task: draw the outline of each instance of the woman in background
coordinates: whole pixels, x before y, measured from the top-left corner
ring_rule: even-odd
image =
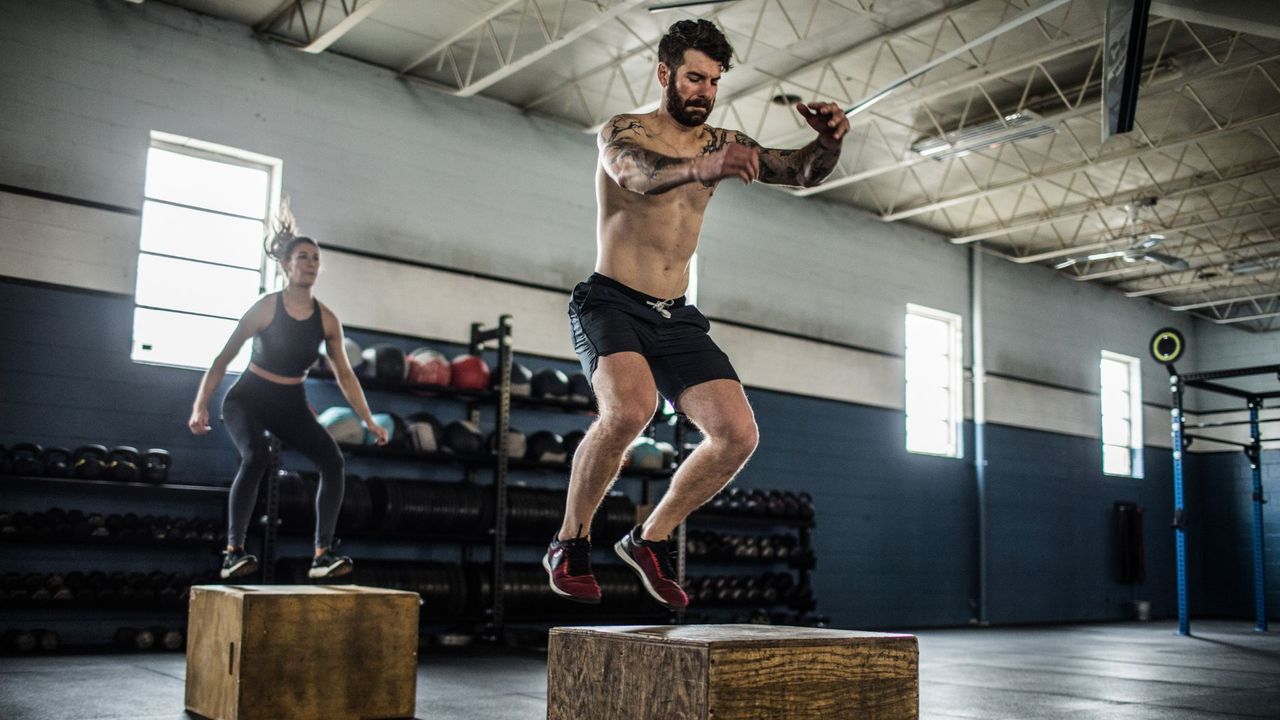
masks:
[[[316,466],[320,477],[316,503],[315,556],[308,574],[312,579],[345,575],[354,568],[351,558],[334,554],[334,532],[344,493],[344,459],[336,442],[314,417],[303,386],[308,370],[318,358],[321,341],[325,343],[327,357],[343,394],[381,446],[387,439],[387,431],[375,423],[344,349],[342,324],[335,314],[312,295],[320,267],[319,245],[314,239],[297,234],[295,223],[287,208],[282,213],[280,231],[267,240],[267,255],[277,261],[287,283],[283,291],[264,295],[246,312],[202,380],[188,425],[196,436],[210,432],[208,403],[246,339],[254,338],[249,368],[228,391],[222,404],[222,419],[242,458],[230,490],[228,538],[221,573],[223,579],[248,575],[258,568],[258,559],[244,551],[245,538],[261,480],[270,459],[267,430],[286,446],[304,455]]]

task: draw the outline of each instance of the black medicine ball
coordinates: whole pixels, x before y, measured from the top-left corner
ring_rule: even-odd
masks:
[[[478,425],[469,421],[460,420],[449,423],[444,429],[444,439],[445,447],[448,451],[459,454],[470,455],[480,454],[484,446],[484,438]]]
[[[560,370],[553,368],[543,368],[533,376],[532,385],[532,396],[541,398],[550,397],[565,397],[569,391],[568,377]]]
[[[379,343],[364,349],[362,354],[364,361],[361,369],[363,375],[381,380],[404,381],[408,373],[408,365],[404,351],[399,348],[387,343]]]

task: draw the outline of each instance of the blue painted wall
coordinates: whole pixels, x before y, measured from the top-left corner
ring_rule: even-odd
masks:
[[[1252,471],[1242,451],[1206,454],[1199,457],[1198,471],[1203,487],[1203,510],[1190,519],[1204,529],[1204,575],[1207,592],[1194,612],[1202,615],[1239,618],[1254,618],[1254,583]],[[1265,565],[1267,618],[1273,622],[1280,621],[1280,506],[1273,500],[1280,496],[1280,451],[1264,451],[1262,462],[1263,496],[1270,501],[1263,506],[1264,544],[1267,552]]]
[[[748,390],[762,431],[761,447],[738,481],[744,486],[812,492],[818,507],[816,594],[823,612],[845,627],[911,627],[966,624],[975,615],[977,502],[968,461],[908,454],[904,449],[903,422],[900,412],[759,390]],[[1170,454],[1148,450],[1144,480],[1104,477],[1096,441],[993,425],[989,429],[988,494],[990,563],[989,610],[992,623],[1009,623],[1128,618],[1132,600],[1150,600],[1156,617],[1175,613],[1172,547],[1168,524],[1172,511]],[[175,453],[174,480],[194,484],[228,483],[238,459],[224,432],[194,439],[184,426],[200,374],[193,370],[139,365],[128,360],[132,307],[131,298],[3,281],[0,296],[7,348],[0,356],[0,444],[26,440],[71,446],[91,442],[167,447]],[[1233,554],[1247,564],[1247,475],[1234,455],[1192,456],[1188,482],[1188,507],[1204,506],[1204,520],[1192,525],[1192,606],[1197,614],[1248,616],[1252,595],[1240,569],[1220,559]],[[1136,588],[1115,583],[1111,507],[1116,500],[1134,500],[1146,508],[1147,584]],[[408,463],[399,466],[352,459],[351,472],[456,479],[458,468]],[[584,428],[590,417],[518,411],[513,423],[523,430]],[[374,409],[408,413],[423,407],[423,401],[397,394],[371,392]],[[342,401],[334,385],[314,381],[309,388],[312,404],[321,409]],[[446,421],[462,415],[462,405],[429,400],[427,407]],[[362,345],[385,339],[411,350],[416,340],[351,331]],[[562,475],[522,473],[514,480],[543,485],[564,484]],[[522,358],[529,366],[575,370],[573,362]],[[638,498],[638,481],[624,480],[620,487]],[[1269,526],[1273,541],[1280,525],[1274,519]],[[298,458],[285,459],[292,468],[304,466]],[[450,355],[460,348],[436,344]],[[1270,488],[1280,479],[1271,469]],[[1201,551],[1214,561],[1201,564]]]

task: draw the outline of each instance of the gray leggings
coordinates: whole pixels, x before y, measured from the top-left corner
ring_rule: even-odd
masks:
[[[299,452],[315,465],[320,477],[316,503],[315,544],[317,548],[331,548],[344,493],[344,459],[338,446],[331,436],[316,420],[309,407],[303,385],[287,385],[271,382],[247,370],[227,393],[222,406],[222,419],[241,456],[241,464],[230,489],[228,544],[238,548],[243,546],[258,494],[259,485],[270,461],[268,432],[280,439],[286,448]]]

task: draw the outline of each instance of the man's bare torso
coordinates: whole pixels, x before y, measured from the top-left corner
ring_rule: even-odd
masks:
[[[621,188],[605,171],[602,164],[598,164],[596,178],[598,210],[598,255],[596,271],[644,293],[662,298],[675,298],[685,293],[689,278],[689,263],[696,249],[705,210],[716,185],[691,182],[657,195],[644,195]],[[684,132],[669,128],[656,112],[645,115],[624,115],[615,119],[615,125],[632,137],[632,141],[648,150],[675,158],[692,158],[715,151],[725,143],[726,132],[705,124],[695,130]]]

